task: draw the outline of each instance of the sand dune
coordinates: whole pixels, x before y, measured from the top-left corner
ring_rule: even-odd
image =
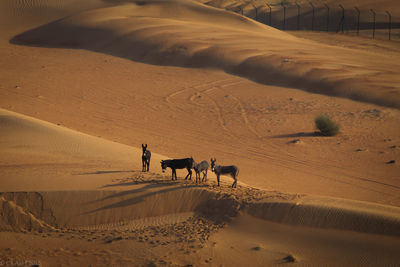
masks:
[[[400,235],[400,209],[395,207],[349,200],[293,194],[255,189],[242,184],[234,192],[229,187],[230,181],[224,178],[221,189],[215,186],[215,180],[199,186],[185,181],[170,182],[169,177],[154,173],[144,174],[139,173],[140,158],[132,156],[140,154],[139,150],[97,138],[12,112],[1,110],[2,163],[0,167],[2,180],[0,186],[3,191],[16,190],[16,185],[9,184],[12,172],[3,172],[11,166],[3,163],[12,162],[16,155],[21,165],[35,165],[36,161],[47,164],[39,166],[39,175],[31,174],[29,178],[22,182],[20,178],[28,175],[14,173],[15,184],[24,183],[21,187],[32,192],[0,192],[0,231],[41,234],[43,242],[51,242],[55,239],[86,239],[92,243],[86,247],[91,248],[104,244],[117,244],[124,241],[133,242],[154,248],[162,245],[168,250],[180,246],[201,258],[208,257],[210,248],[219,254],[213,256],[213,263],[229,263],[230,251],[223,246],[227,240],[243,251],[243,258],[231,264],[238,266],[256,251],[265,249],[265,242],[286,243],[287,235],[293,235],[295,242],[303,246],[294,252],[281,247],[271,254],[262,256],[260,265],[283,261],[288,255],[303,263],[315,263],[324,261],[310,254],[308,243],[318,244],[318,237],[324,237],[328,245],[320,250],[331,258],[341,250],[333,245],[342,234],[341,242],[349,243],[351,239],[363,233],[359,238],[375,250],[373,256],[362,255],[355,251],[352,263],[366,261],[375,262],[374,256],[387,254],[386,246],[382,250],[382,243],[396,245],[399,240],[392,237]],[[131,175],[118,179],[118,171],[98,171],[98,175],[106,175],[94,182],[88,177],[96,172],[82,174],[77,181],[71,174],[64,183],[59,180],[59,174],[47,174],[48,170],[71,171],[67,163],[80,160],[79,171],[91,171],[94,165],[98,168],[107,162],[111,168],[118,161],[123,161],[127,156],[133,170],[121,171]],[[259,231],[260,235],[252,237],[254,228],[265,227],[287,233],[278,238],[270,236],[270,232]],[[186,261],[185,257],[169,256],[170,263],[182,264]],[[311,230],[302,227],[319,228],[306,237],[298,233]],[[399,259],[390,254],[383,260],[389,264]],[[34,258],[50,263],[51,254]],[[80,245],[74,244],[70,250],[81,255]],[[243,244],[237,243],[236,239],[243,235],[249,236]],[[64,191],[42,191],[56,186]],[[8,239],[23,238],[18,233]],[[344,236],[339,230],[353,231]],[[135,258],[141,253],[135,252],[130,256]],[[15,249],[26,249],[24,245],[19,245]],[[90,181],[91,190],[84,190]],[[27,158],[17,155],[27,152]],[[250,230],[244,224],[253,225]],[[233,224],[225,229],[225,223]],[[159,256],[164,249],[155,253]],[[165,158],[155,154],[157,159]],[[30,160],[30,164],[20,160]],[[2,239],[8,235],[1,234]],[[46,254],[51,251],[45,248]],[[115,249],[115,245],[108,246]]]
[[[382,55],[378,58],[366,51],[355,51],[351,49],[328,46],[297,38],[233,13],[188,1],[151,1],[144,4],[140,2],[89,11],[60,20],[19,35],[12,39],[11,43],[52,47],[61,47],[82,48],[146,63],[181,66],[216,68],[266,84],[291,87],[333,96],[339,96],[386,106],[399,107],[398,64],[390,57]],[[375,88],[380,88],[378,95]]]
[[[111,177],[116,177],[125,175],[133,169],[141,170],[140,150],[87,135],[39,120],[1,109],[0,116],[1,139],[0,172],[1,176],[8,178],[1,181],[1,191],[19,191],[73,189],[93,189],[103,185],[105,181],[110,181]],[[155,162],[165,158],[154,153],[153,158]],[[97,179],[93,178],[97,173]]]

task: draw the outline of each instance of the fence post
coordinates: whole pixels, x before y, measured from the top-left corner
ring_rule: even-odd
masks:
[[[344,26],[345,16],[344,14],[345,10],[344,8],[340,3],[339,6],[342,10],[342,15],[341,19],[339,23],[339,26],[337,31],[338,33],[341,29],[343,35],[344,31]]]
[[[311,29],[313,32],[314,28],[314,24],[315,14],[315,9],[314,5],[310,2],[308,3],[311,5],[312,9],[312,25]]]
[[[328,33],[329,29],[329,21],[330,17],[329,19],[330,12],[330,9],[328,5],[326,4],[324,4],[327,9],[327,19],[326,30]]]
[[[272,10],[271,6],[267,3],[266,2],[266,6],[270,7],[269,8],[269,26],[272,26]]]
[[[301,6],[296,2],[295,3],[296,5],[298,10],[297,19],[297,30],[300,30],[300,10]]]
[[[372,37],[374,40],[375,36],[376,22],[376,14],[373,9],[370,9],[371,13],[372,11],[373,17],[373,33]]]
[[[360,21],[360,11],[356,6],[355,8],[357,12],[357,35],[359,35],[359,27],[360,23],[359,25]]]
[[[389,30],[388,35],[389,33],[388,38],[390,41],[391,39],[391,30],[392,26],[391,28],[392,24],[391,26],[392,22],[392,18],[391,14],[387,11],[385,12],[388,14],[389,18]]]
[[[283,12],[284,10],[283,17],[283,30],[286,30],[286,7],[282,1],[282,4],[281,4],[283,7]]]
[[[258,8],[253,4],[252,4],[255,9],[255,20],[258,21]]]
[[[238,7],[241,12],[242,17],[243,15],[243,8],[239,6],[240,7]]]

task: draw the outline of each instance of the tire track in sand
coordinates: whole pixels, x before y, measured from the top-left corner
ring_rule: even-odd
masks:
[[[254,134],[257,138],[262,139],[262,137],[255,129],[251,124],[248,117],[247,112],[242,102],[236,97],[231,94],[231,93],[227,92],[228,97],[234,100],[237,104],[240,110],[240,113],[243,121],[247,129]],[[234,82],[228,83],[213,87],[214,88],[209,88],[201,92],[206,94],[214,103],[217,107],[218,111],[223,122],[225,123],[223,119],[222,113],[220,108],[215,100],[211,98],[212,97],[205,93],[207,93],[215,90],[222,89],[226,87],[241,83],[243,81],[239,79],[235,79],[238,81]]]
[[[206,92],[214,90],[220,87],[224,87],[239,83],[236,79],[229,78],[231,79],[226,79],[211,81],[212,82],[203,83],[179,90],[172,93],[165,97],[165,100],[170,108],[173,110],[177,110],[185,112],[185,110],[178,107],[172,102],[172,98],[187,91],[194,91],[195,93],[188,98],[190,102],[197,105],[197,104],[194,100],[198,95],[202,95],[206,96],[211,103],[217,115],[217,120],[221,128],[230,136],[236,139],[238,139],[230,129],[226,125],[226,123],[223,117],[221,109],[217,102]]]

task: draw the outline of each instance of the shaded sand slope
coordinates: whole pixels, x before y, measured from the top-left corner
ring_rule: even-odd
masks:
[[[114,183],[114,190],[83,191],[18,192],[11,192],[1,193],[3,218],[2,230],[10,230],[11,228],[15,231],[40,229],[19,224],[25,220],[15,220],[11,211],[7,215],[6,209],[11,210],[10,206],[15,207],[15,214],[27,214],[37,221],[41,221],[44,226],[75,228],[100,229],[119,228],[123,229],[138,228],[151,224],[160,225],[163,220],[173,219],[177,221],[186,219],[194,214],[216,222],[228,221],[239,215],[239,211],[269,221],[296,226],[304,226],[318,228],[344,230],[393,236],[400,236],[400,208],[364,202],[331,198],[300,195],[294,195],[273,191],[259,190],[245,186],[241,186],[236,190],[230,190],[224,182],[222,188],[207,184],[201,185],[189,184],[181,182],[168,182],[164,179],[153,177],[144,180],[131,177],[131,185],[127,186],[121,183]],[[64,203],[69,203],[67,208]],[[173,216],[168,219],[167,215]]]
[[[265,84],[286,86],[329,95],[346,97],[357,100],[393,107],[399,107],[400,100],[398,62],[399,54],[376,57],[370,52],[334,47],[300,39],[232,13],[188,1],[148,1],[121,5],[114,7],[92,10],[57,21],[19,35],[12,39],[11,43],[52,47],[63,47],[82,48],[143,62],[158,64],[219,68],[227,72],[243,76]]]

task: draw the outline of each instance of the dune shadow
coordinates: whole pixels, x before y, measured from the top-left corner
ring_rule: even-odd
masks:
[[[269,138],[291,138],[308,137],[325,137],[320,132],[314,131],[316,132],[300,132],[292,134],[285,134],[272,136]]]
[[[122,186],[128,186],[144,184],[148,184],[162,186],[168,186],[177,184],[180,182],[168,180],[162,180],[152,179],[150,180],[135,180],[128,182],[116,183],[112,184],[108,184],[101,187],[102,188],[106,188]]]
[[[94,213],[105,210],[117,208],[121,208],[137,204],[143,201],[147,198],[153,196],[166,193],[180,190],[184,190],[190,188],[197,188],[200,186],[194,185],[190,185],[188,186],[183,186],[168,188],[161,190],[153,192],[149,192],[149,193],[134,197],[111,204],[80,214],[81,215],[86,215]],[[119,197],[126,195],[134,194],[146,191],[147,190],[152,187],[157,187],[149,185],[144,188],[125,191],[116,193],[105,198],[103,200],[112,198]]]
[[[161,187],[165,187],[170,186],[176,184],[176,183],[171,182],[169,183],[161,183],[153,184],[155,183],[148,184],[140,188],[129,190],[119,192],[109,196],[103,198],[96,201],[96,202],[117,197],[120,197],[129,194],[134,194],[144,192],[147,190]]]
[[[74,175],[93,175],[104,174],[121,173],[136,172],[133,170],[116,170],[114,171],[98,171],[92,172],[78,173]]]

